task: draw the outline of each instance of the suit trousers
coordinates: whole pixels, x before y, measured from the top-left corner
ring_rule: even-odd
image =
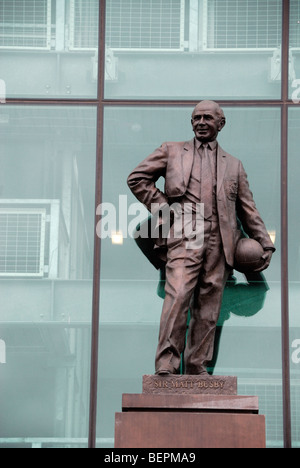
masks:
[[[181,361],[181,355],[184,350],[185,368],[185,374],[200,374],[206,371],[207,364],[213,356],[215,333],[221,307],[223,292],[230,270],[225,260],[218,221],[214,217],[212,221],[204,221],[204,240],[203,245],[196,248],[186,248],[187,239],[183,236],[179,239],[169,239],[168,244],[168,249],[166,271],[165,298],[161,317],[159,339],[156,355],[155,364],[156,372],[163,370],[173,373],[178,373]],[[187,318],[190,309],[191,318],[186,340]]]

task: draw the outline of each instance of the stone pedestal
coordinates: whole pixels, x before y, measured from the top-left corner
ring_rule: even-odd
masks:
[[[178,376],[171,376],[143,376],[143,394],[124,394],[122,401],[122,413],[117,413],[115,423],[115,448],[122,448],[258,448],[265,448],[265,417],[258,414],[258,396],[237,396],[237,379],[233,377],[226,377]]]

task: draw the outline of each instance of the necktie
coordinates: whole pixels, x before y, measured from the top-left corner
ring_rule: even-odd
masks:
[[[211,166],[208,153],[208,144],[202,144],[200,150],[201,148],[201,203],[204,203],[204,217],[206,220],[211,218],[212,214],[213,188],[213,180],[212,175]]]

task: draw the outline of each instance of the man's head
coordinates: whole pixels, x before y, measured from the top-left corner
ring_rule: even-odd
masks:
[[[204,100],[199,103],[195,108],[192,114],[192,118],[191,122],[196,139],[204,143],[207,142],[216,140],[218,134],[222,129],[225,125],[226,121],[223,110],[221,108],[215,101]]]

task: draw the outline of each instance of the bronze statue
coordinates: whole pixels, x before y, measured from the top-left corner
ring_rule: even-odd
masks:
[[[240,224],[249,238],[255,239],[263,248],[263,265],[256,271],[262,271],[268,267],[275,249],[257,209],[250,190],[246,174],[241,161],[225,152],[217,142],[218,133],[222,130],[226,122],[223,110],[215,101],[202,101],[193,110],[191,122],[195,137],[190,142],[165,142],[134,169],[128,178],[128,185],[135,196],[157,219],[157,225],[161,234],[165,225],[164,208],[176,202],[176,206],[192,207],[193,226],[197,226],[198,212],[196,208],[199,203],[204,203],[203,224],[203,241],[192,248],[187,248],[189,240],[183,228],[181,236],[176,235],[173,222],[167,236],[160,235],[153,243],[152,258],[160,258],[166,262],[166,272],[165,295],[160,326],[159,340],[155,362],[156,373],[160,375],[178,373],[182,353],[185,347],[184,357],[186,374],[207,374],[207,363],[213,358],[215,332],[220,312],[224,287],[227,280],[234,267],[234,257],[236,245],[241,237]],[[161,176],[165,178],[164,193],[156,187],[156,182]],[[191,315],[187,340],[186,335],[187,315],[189,310]]]

